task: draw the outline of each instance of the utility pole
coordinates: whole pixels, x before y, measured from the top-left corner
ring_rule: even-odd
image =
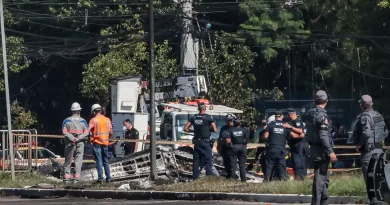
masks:
[[[151,173],[150,174],[152,180],[156,180],[158,176],[157,177],[156,160],[156,129],[155,131],[156,123],[155,115],[156,109],[155,111],[156,106],[155,99],[155,80],[154,57],[154,23],[153,4],[153,0],[149,0],[149,58],[150,80],[149,79],[150,86],[150,113],[149,117],[150,125],[150,158],[151,162],[150,169]]]
[[[184,15],[182,25],[183,23],[183,30],[181,42],[181,76],[192,75],[198,75],[198,69],[199,49],[199,42],[193,38],[191,31],[193,30],[192,20],[193,22],[192,9],[192,0],[180,0],[182,7],[182,11]]]
[[[12,180],[15,180],[15,167],[14,162],[15,162],[14,158],[13,139],[11,123],[10,101],[9,91],[8,72],[6,50],[5,29],[4,28],[4,15],[3,2],[4,1],[0,0],[0,8],[1,28],[2,43],[3,53],[3,61],[4,73],[5,85],[6,99],[7,119],[8,127],[9,147],[9,155],[11,159],[11,176]]]
[[[4,1],[0,0],[0,8],[1,28],[2,43],[3,57],[4,76],[5,82],[6,101],[7,117],[8,128],[9,146],[9,155],[11,159],[11,176],[12,180],[15,180],[15,166],[14,161],[15,163],[14,156],[13,139],[11,123],[10,101],[9,91],[8,72],[7,62],[6,51],[6,41],[5,36],[4,19],[4,15],[3,2]]]

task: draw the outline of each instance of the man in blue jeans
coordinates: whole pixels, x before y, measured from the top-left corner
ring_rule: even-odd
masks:
[[[189,132],[189,128],[192,124],[194,128],[194,134],[193,141],[194,145],[193,164],[193,180],[198,179],[200,174],[200,161],[204,158],[204,163],[206,170],[206,176],[213,175],[212,168],[212,149],[210,143],[211,132],[217,132],[216,125],[211,115],[206,114],[206,105],[202,102],[198,104],[199,114],[195,114],[184,127],[184,131]]]
[[[101,106],[97,104],[94,104],[91,109],[91,111],[95,116],[90,120],[89,125],[90,132],[91,132],[93,137],[92,141],[93,145],[93,154],[96,162],[96,166],[98,174],[98,178],[97,183],[103,183],[103,166],[105,171],[106,179],[107,183],[111,181],[111,177],[109,164],[108,147],[111,144],[109,140],[112,133],[112,124],[110,119],[101,114]]]

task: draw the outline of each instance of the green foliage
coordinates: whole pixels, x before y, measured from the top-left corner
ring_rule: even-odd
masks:
[[[111,78],[120,76],[139,75],[146,77],[148,76],[148,69],[145,68],[148,64],[148,46],[144,41],[144,32],[142,29],[142,24],[138,16],[135,16],[132,20],[122,24],[102,30],[102,35],[123,34],[121,38],[107,38],[104,43],[109,43],[111,51],[105,54],[101,53],[84,66],[83,79],[81,86],[81,91],[84,96],[95,99],[103,105],[107,105],[110,99],[109,92],[109,84]],[[171,49],[166,40],[162,45],[155,45],[156,49],[155,58],[156,78],[160,78],[175,77],[178,73],[175,59],[171,59],[170,56]]]
[[[7,54],[7,64],[9,71],[14,73],[18,73],[22,70],[28,68],[31,62],[30,61],[25,55],[26,48],[23,44],[23,38],[15,37],[11,36],[6,38]],[[4,80],[3,76],[0,80],[0,91],[3,91],[5,88]],[[2,51],[0,55],[0,59],[1,67],[3,68],[3,58]],[[4,69],[1,69],[0,74],[3,74]]]
[[[38,122],[35,114],[31,111],[27,110],[15,102],[11,106],[11,116],[12,120],[11,121],[13,130],[29,129],[33,128],[33,126],[38,124]],[[8,126],[5,124],[6,125],[2,125],[3,129],[7,129]],[[6,122],[7,118],[4,118],[5,123]]]
[[[234,37],[227,33],[215,34],[214,39],[213,51],[210,49],[205,50],[200,59],[199,73],[211,79],[211,84],[208,91],[213,103],[217,104],[221,104],[238,109],[243,110],[244,112],[244,120],[251,122],[256,118],[256,113],[252,106],[253,100],[253,92],[250,87],[246,86],[247,82],[251,82],[255,81],[255,77],[251,72],[253,65],[253,59],[257,56],[255,52],[250,51],[249,47],[237,42],[234,42]]]
[[[156,79],[160,79],[173,78],[178,76],[179,74],[179,70],[176,59],[172,58],[170,58],[172,49],[173,48],[169,47],[168,42],[166,39],[163,44],[155,45],[155,69],[156,73],[155,76]]]
[[[387,0],[383,0],[379,2],[378,5],[379,7],[384,8],[390,8],[390,5],[388,1]]]
[[[131,18],[128,16],[140,14],[143,15],[148,15],[148,0],[110,0],[107,2],[103,2],[88,0],[76,0],[77,4],[55,4],[50,5],[48,9],[50,14],[54,15],[59,19],[66,19],[72,16],[86,17],[86,24],[84,19],[78,21],[74,21],[72,26],[77,29],[88,28],[90,23],[95,24],[102,24],[98,21],[101,17],[105,17],[122,16],[124,19]],[[154,14],[164,14],[176,11],[176,6],[171,1],[167,0],[155,0],[154,3]],[[66,3],[69,1],[64,1]],[[118,22],[117,20],[114,22]]]
[[[239,26],[242,28],[239,32],[240,36],[245,36],[250,44],[261,46],[261,54],[267,62],[278,55],[278,49],[283,50],[288,50],[295,40],[303,39],[307,38],[308,31],[304,30],[304,22],[302,19],[302,13],[297,9],[290,11],[280,8],[282,7],[282,3],[278,1],[272,2],[273,1],[255,0],[245,0],[240,5],[240,9],[246,18],[246,21]]]
[[[279,89],[276,87],[275,87],[271,90],[261,90],[263,89],[257,90],[258,97],[261,98],[270,98],[274,100],[283,100],[284,98],[283,92]]]

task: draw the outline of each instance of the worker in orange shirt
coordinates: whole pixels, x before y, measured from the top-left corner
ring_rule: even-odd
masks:
[[[106,177],[106,181],[108,184],[111,180],[111,177],[109,164],[108,147],[110,143],[109,139],[112,134],[112,124],[110,119],[101,114],[102,110],[101,106],[98,104],[94,104],[91,109],[92,114],[95,116],[90,120],[89,125],[89,130],[92,134],[93,152],[94,158],[96,162],[96,166],[98,174],[98,179],[97,183],[103,183],[103,165]]]

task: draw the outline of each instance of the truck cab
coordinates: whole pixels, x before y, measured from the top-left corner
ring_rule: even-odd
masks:
[[[160,128],[160,140],[179,141],[188,141],[192,140],[193,136],[193,132],[185,132],[184,127],[192,116],[199,113],[197,103],[189,105],[190,104],[163,104],[165,108],[162,113],[161,123]],[[217,133],[212,132],[211,137],[213,140],[218,138],[221,127],[225,125],[225,116],[229,113],[238,114],[243,113],[243,111],[221,105],[206,105],[206,113],[212,116],[215,121],[217,128]],[[178,144],[173,147],[177,149],[180,145]],[[189,130],[193,130],[192,125]]]

